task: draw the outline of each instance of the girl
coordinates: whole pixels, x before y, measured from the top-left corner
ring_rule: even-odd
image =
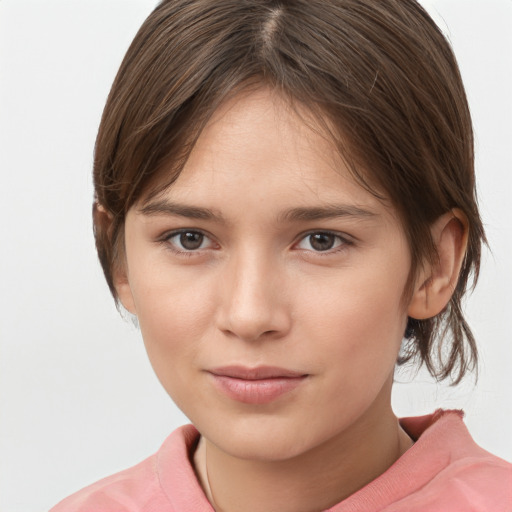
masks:
[[[415,0],[171,0],[161,2],[140,29],[123,62],[108,99],[97,138],[94,171],[96,197],[93,212],[97,250],[114,299],[137,318],[151,363],[164,388],[193,423],[172,433],[157,454],[134,467],[94,484],[57,505],[53,511],[314,511],[511,510],[511,465],[476,446],[463,424],[460,411],[438,411],[430,416],[398,420],[389,405],[395,364],[418,359],[438,378],[458,381],[477,364],[476,344],[460,308],[471,274],[477,277],[484,234],[475,198],[471,120],[457,65],[447,41]]]

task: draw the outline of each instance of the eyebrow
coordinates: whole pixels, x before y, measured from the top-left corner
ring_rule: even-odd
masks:
[[[320,207],[299,207],[290,209],[280,213],[277,218],[277,222],[314,221],[332,218],[349,217],[358,219],[373,218],[377,216],[375,212],[351,205],[329,205]],[[219,211],[213,210],[206,208],[188,205],[163,200],[149,203],[141,208],[139,212],[145,215],[151,216],[156,215],[165,215],[178,216],[193,219],[215,221],[225,223],[225,219]]]
[[[279,215],[278,219],[283,222],[298,221],[312,221],[342,217],[349,217],[362,219],[367,218],[373,218],[377,216],[375,212],[351,205],[329,205],[321,207],[299,207],[288,210]]]
[[[157,215],[168,215],[184,217],[192,219],[207,220],[215,220],[220,222],[224,222],[223,216],[217,211],[206,208],[187,205],[166,201],[157,201],[145,205],[138,211],[141,213],[148,216]]]

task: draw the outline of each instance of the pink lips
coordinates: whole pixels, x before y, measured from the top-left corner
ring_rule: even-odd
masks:
[[[302,383],[308,375],[281,368],[275,367],[265,366],[254,368],[249,368],[238,366],[228,366],[213,369],[208,372],[212,375],[214,384],[219,391],[231,398],[242,403],[253,404],[261,404],[270,403],[286,393],[290,392]]]

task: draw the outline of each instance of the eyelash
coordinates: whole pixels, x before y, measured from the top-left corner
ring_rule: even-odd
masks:
[[[354,245],[354,241],[347,236],[347,235],[336,232],[325,230],[317,230],[313,231],[310,231],[301,235],[298,242],[293,245],[295,246],[306,240],[310,237],[314,235],[321,235],[325,236],[334,237],[338,243],[338,245],[330,249],[323,251],[319,251],[304,249],[305,252],[313,253],[316,256],[327,256],[335,254],[345,250],[350,246]]]
[[[332,237],[336,239],[334,243],[339,243],[335,247],[322,251],[317,251],[309,249],[297,249],[302,251],[312,253],[321,256],[326,256],[338,253],[355,244],[354,241],[347,237],[346,235],[335,232],[323,230],[316,230],[301,234],[297,242],[293,243],[293,247],[298,245],[313,235],[320,235]],[[204,238],[201,242],[201,246],[206,238],[212,243],[214,243],[213,238],[201,230],[195,229],[181,229],[170,232],[164,235],[160,240],[168,248],[174,253],[180,256],[191,257],[208,248],[187,249],[182,250],[170,241],[174,238],[186,234],[191,234],[200,235]]]
[[[184,234],[197,234],[213,242],[213,238],[201,230],[195,229],[179,229],[166,234],[162,237],[160,241],[169,249],[174,253],[180,256],[191,257],[198,254],[203,249],[199,248],[195,250],[180,249],[174,244],[170,241],[174,238],[180,236]]]

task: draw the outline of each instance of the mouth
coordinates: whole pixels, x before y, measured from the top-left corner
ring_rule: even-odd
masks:
[[[251,368],[240,366],[228,366],[211,369],[206,372],[211,375],[213,383],[216,389],[229,398],[242,403],[251,404],[264,404],[272,402],[300,386],[309,375],[284,368],[265,366]]]

